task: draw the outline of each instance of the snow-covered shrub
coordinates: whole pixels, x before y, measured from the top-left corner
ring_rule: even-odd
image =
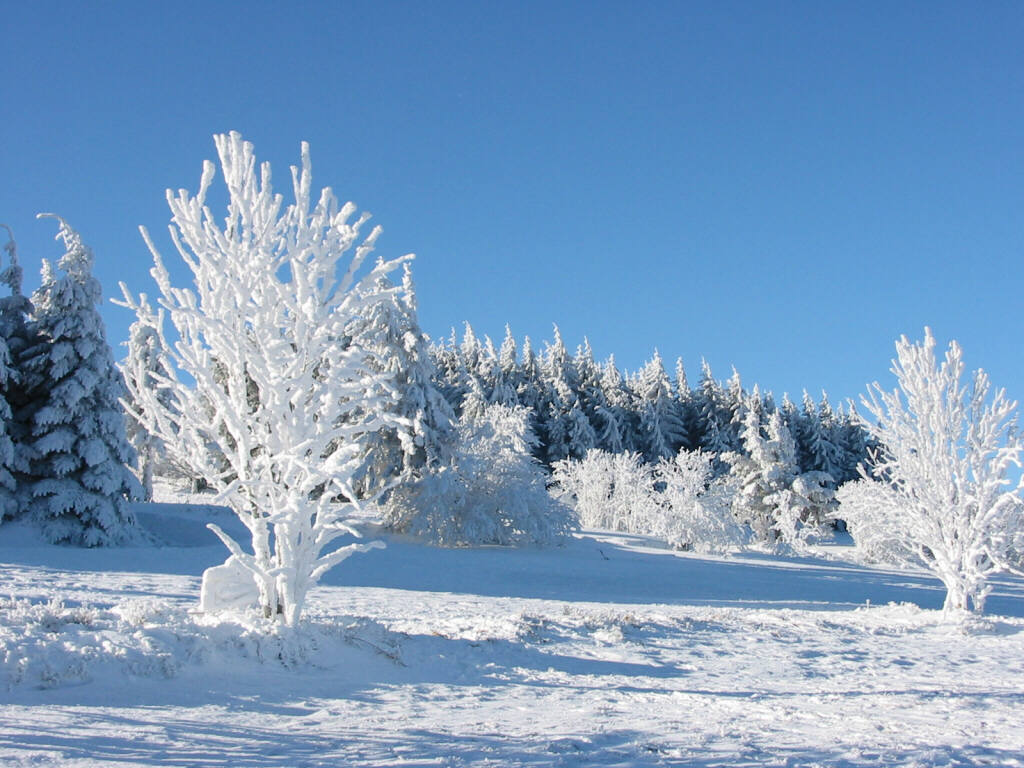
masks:
[[[292,626],[300,616],[307,592],[325,572],[355,552],[375,545],[352,544],[332,549],[332,542],[355,531],[345,522],[358,496],[352,485],[365,461],[366,437],[395,423],[391,411],[397,396],[387,373],[373,372],[364,349],[346,334],[355,319],[366,315],[385,295],[373,288],[403,260],[383,261],[362,270],[380,232],[378,227],[358,243],[367,213],[353,221],[354,203],[341,206],[328,188],[313,203],[309,145],[302,144],[302,167],[291,169],[295,202],[283,208],[283,198],[272,191],[269,164],[257,167],[252,145],[233,133],[214,137],[229,197],[226,221],[217,221],[205,202],[216,168],[206,161],[197,195],[167,193],[173,242],[193,277],[193,288],[176,288],[146,229],[141,229],[156,263],[151,273],[161,291],[156,312],[132,297],[124,286],[125,302],[160,337],[162,375],[151,368],[125,371],[136,419],[182,463],[219,493],[251,533],[252,554],[216,526],[210,526],[257,583],[262,614]],[[165,317],[173,326],[177,339],[170,343],[163,331]]]
[[[641,455],[633,453],[612,454],[593,449],[581,460],[567,460],[556,463],[553,476],[553,491],[574,508],[584,527],[616,531],[657,537],[678,548],[703,552],[725,552],[743,548],[747,534],[732,516],[731,503],[734,491],[724,479],[713,479],[713,456],[700,451],[690,452],[682,449],[673,460],[663,459],[656,465],[645,464]]]
[[[62,218],[57,237],[67,247],[56,268],[44,259],[41,285],[33,294],[28,344],[20,355],[25,402],[20,418],[29,432],[21,440],[26,462],[24,512],[36,521],[50,540],[92,546],[120,543],[134,534],[134,519],[127,502],[138,495],[138,485],[127,466],[134,461],[134,454],[125,437],[124,414],[119,401],[125,391],[105,337],[105,327],[97,307],[102,293],[99,283],[92,274],[93,254],[73,229]]]
[[[162,340],[157,330],[144,320],[136,320],[129,329],[128,357],[120,367],[126,376],[143,375],[143,380],[131,382],[131,390],[144,389],[157,391],[157,397],[165,408],[172,408],[172,395],[166,388],[159,385],[158,380],[166,379],[167,373],[163,366],[165,354],[161,347]],[[126,435],[136,453],[138,475],[143,491],[143,501],[153,501],[153,480],[158,454],[163,453],[160,441],[129,413],[126,423]],[[141,293],[138,300],[143,307],[143,317],[152,316],[146,295]],[[137,411],[142,407],[136,402],[128,411]]]
[[[714,479],[713,456],[705,452],[681,450],[673,460],[661,459],[656,467],[655,474],[658,482],[663,530],[655,533],[664,537],[670,545],[680,549],[707,553],[736,551],[746,544],[747,537],[745,529],[738,523],[732,513],[730,496],[724,480]]]
[[[892,519],[900,513],[900,501],[892,484],[869,478],[863,478],[842,484],[836,492],[836,499],[839,505],[839,513],[846,523],[859,553],[868,561],[901,564],[909,562],[919,564],[923,561],[912,546],[909,550],[905,538],[892,535]]]
[[[652,466],[645,463],[641,455],[636,453],[611,454],[597,449],[589,451],[582,460],[565,459],[554,464],[552,479],[560,497],[573,506],[583,527],[631,533],[650,534],[661,526],[663,514],[654,490],[655,477]]]
[[[964,368],[960,344],[952,341],[941,364],[936,357],[934,336],[926,327],[924,343],[913,343],[904,336],[896,343],[897,356],[892,369],[900,389],[887,393],[876,381],[862,402],[873,419],[862,424],[880,446],[871,462],[871,479],[842,486],[839,493],[842,516],[858,544],[874,556],[900,564],[921,564],[932,570],[947,588],[944,613],[982,612],[990,574],[1021,568],[1012,555],[1023,538],[1024,518],[1019,492],[1024,486],[1024,476],[1015,484],[1007,477],[1010,467],[1020,467],[1024,436],[1015,429],[1016,403],[1007,398],[1003,389],[992,392],[987,374],[977,369],[968,384],[960,383]]]
[[[474,408],[466,408],[458,423],[451,457],[446,463],[413,482],[402,485],[389,494],[383,509],[383,522],[394,530],[423,538],[443,546],[546,544],[555,542],[576,527],[576,519],[567,507],[551,498],[546,489],[546,474],[532,455],[535,439],[528,423],[529,409],[492,404],[484,407],[478,416]]]

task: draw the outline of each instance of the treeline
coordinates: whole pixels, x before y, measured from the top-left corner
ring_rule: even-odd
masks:
[[[751,409],[766,417],[778,411],[795,444],[800,472],[827,472],[835,486],[858,477],[858,465],[868,457],[869,439],[851,411],[833,407],[824,393],[817,403],[805,390],[799,406],[786,396],[778,404],[771,392],[761,392],[757,384],[747,391],[736,370],[724,384],[716,379],[706,361],[702,363],[700,380],[691,388],[682,361],[677,359],[671,376],[658,352],[635,373],[620,372],[613,355],[603,362],[596,361],[587,340],[570,354],[556,325],[553,339],[537,352],[528,336],[519,344],[509,329],[499,347],[486,337],[479,339],[468,322],[460,340],[454,330],[449,338],[431,345],[430,353],[435,366],[435,385],[458,414],[469,400],[530,408],[531,424],[538,439],[535,456],[549,468],[565,458],[582,459],[592,448],[615,454],[634,451],[650,463],[677,455],[680,449],[702,451],[719,456],[729,452],[745,452],[742,436],[745,416]],[[723,462],[715,460],[717,472],[728,470]]]

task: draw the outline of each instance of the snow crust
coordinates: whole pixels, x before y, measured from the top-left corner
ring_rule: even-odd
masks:
[[[722,558],[673,552],[649,538],[586,531],[561,548],[444,550],[389,536],[387,549],[353,566],[333,569],[311,594],[308,615],[295,630],[228,612],[212,616],[197,611],[201,573],[223,560],[223,548],[202,524],[230,512],[191,504],[163,504],[135,509],[157,544],[102,551],[43,545],[26,530],[5,525],[0,541],[0,712],[0,765],[403,766],[555,766],[760,765],[899,766],[1024,765],[1020,714],[1024,705],[1024,581],[997,579],[986,619],[961,626],[942,621],[943,586],[924,572],[870,569],[834,559],[749,556]]]

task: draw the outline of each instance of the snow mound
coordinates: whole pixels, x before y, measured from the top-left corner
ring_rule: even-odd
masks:
[[[175,678],[186,666],[273,664],[290,668],[317,667],[322,660],[332,664],[340,657],[368,651],[398,661],[398,642],[394,634],[371,620],[334,616],[330,621],[308,622],[293,630],[273,622],[253,620],[240,614],[211,616],[183,611],[181,607],[165,601],[147,599],[124,601],[106,610],[88,605],[70,605],[58,600],[39,602],[24,599],[0,598],[0,685],[9,689],[22,685],[45,689],[67,687],[117,675],[140,678]]]

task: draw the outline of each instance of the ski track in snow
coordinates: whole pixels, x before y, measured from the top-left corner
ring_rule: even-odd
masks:
[[[643,538],[593,532],[550,550],[440,550],[388,536],[388,550],[350,559],[312,593],[307,622],[299,634],[269,632],[243,617],[205,617],[194,613],[201,571],[227,555],[200,522],[224,513],[199,506],[149,507],[143,521],[172,545],[89,551],[41,545],[10,524],[0,534],[0,706],[0,766],[663,766],[1024,766],[1024,581],[1000,579],[986,618],[961,627],[940,621],[941,588],[925,574],[870,569],[838,561],[746,555],[727,559],[674,554]]]

